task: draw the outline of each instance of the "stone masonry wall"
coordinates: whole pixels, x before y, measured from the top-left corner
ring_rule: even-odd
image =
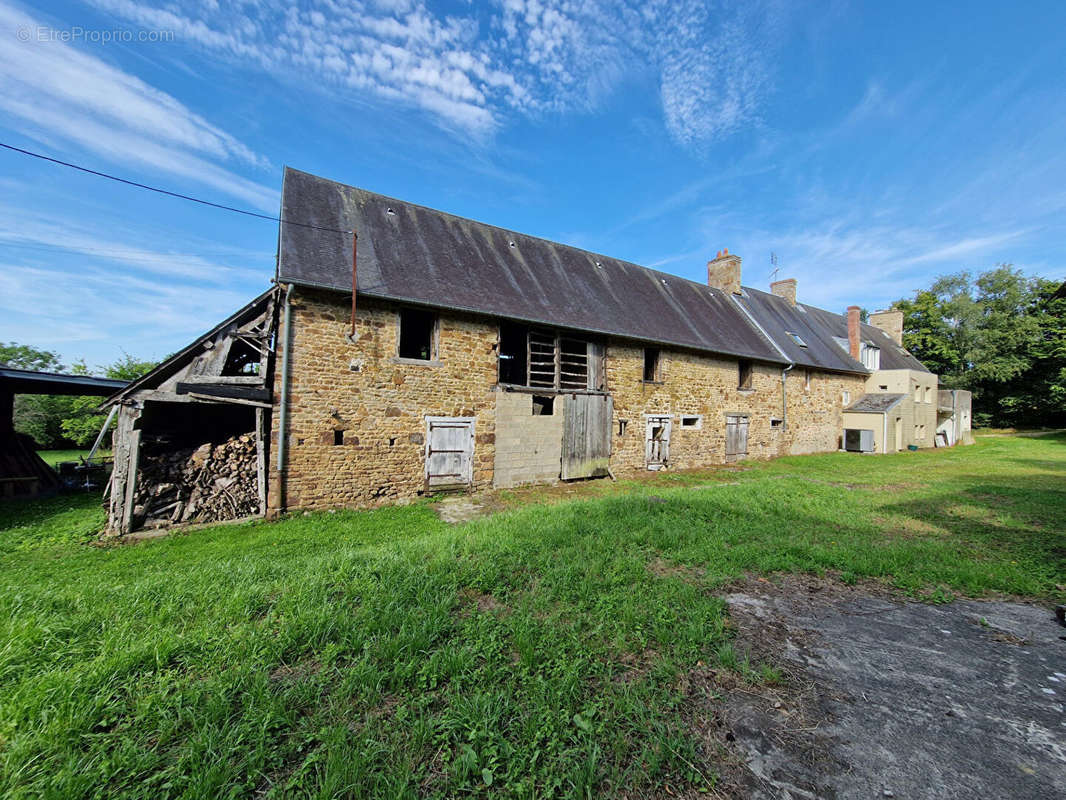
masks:
[[[398,316],[394,304],[360,299],[357,321],[358,343],[347,341],[350,308],[344,296],[300,289],[292,295],[287,470],[282,493],[276,461],[278,406],[273,409],[269,507],[273,508],[363,507],[413,499],[424,492],[426,415],[475,417],[474,489],[557,479],[565,396],[556,397],[553,417],[532,417],[529,393],[496,391],[498,326],[493,320],[451,313],[440,314],[437,360],[423,363],[397,358]],[[771,427],[771,418],[781,418],[781,373],[778,367],[755,364],[752,390],[738,390],[737,362],[729,358],[662,350],[662,382],[644,383],[642,348],[615,342],[607,344],[607,382],[615,407],[611,465],[615,472],[644,471],[645,414],[669,414],[673,417],[670,468],[690,468],[724,463],[726,413],[749,415],[748,458],[764,458],[785,454],[836,450],[841,442],[843,391],[856,400],[863,391],[863,377],[814,372],[808,389],[802,367],[789,373],[787,428]],[[682,428],[681,414],[703,415],[700,428]],[[280,397],[280,358],[274,395]],[[619,435],[619,421],[629,421],[624,435]]]
[[[838,450],[842,426],[843,391],[849,391],[853,400],[862,393],[863,377],[813,371],[809,388],[806,388],[803,368],[792,369],[787,379],[787,428],[772,428],[771,420],[782,416],[780,367],[755,364],[751,390],[738,390],[738,368],[736,360],[693,353],[662,351],[660,383],[643,382],[643,351],[640,347],[612,344],[607,353],[608,390],[613,394],[615,414],[613,436],[612,469],[617,472],[645,470],[645,414],[670,414],[673,418],[670,447],[670,467],[682,469],[725,463],[726,415],[736,413],[749,415],[748,458],[762,458],[797,453]],[[703,415],[699,428],[682,428],[681,415]],[[619,434],[621,420],[628,422],[624,434]]]
[[[350,304],[343,296],[299,290],[292,297],[287,475],[283,503],[289,508],[361,507],[412,499],[424,490],[426,415],[475,417],[474,489],[491,486],[495,436],[496,326],[458,315],[440,315],[438,360],[421,364],[397,358],[398,316],[393,305],[360,299],[357,320],[358,342],[354,344],[345,339],[350,327]],[[271,461],[271,506],[279,507],[276,455]],[[278,405],[274,406],[272,424],[272,454],[276,453]],[[341,430],[342,444],[335,445],[335,430]],[[280,384],[275,386],[275,397],[280,397]]]

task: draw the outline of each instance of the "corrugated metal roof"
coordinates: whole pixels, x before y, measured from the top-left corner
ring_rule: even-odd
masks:
[[[128,382],[123,380],[89,376],[74,375],[18,369],[0,365],[0,388],[15,394],[33,394],[95,396],[107,395],[126,386]]]
[[[891,409],[906,396],[902,394],[889,394],[874,393],[872,394],[866,394],[846,409],[845,412],[883,413]]]
[[[880,366],[881,370],[908,369],[925,372],[930,372],[923,364],[903,348],[897,345],[887,333],[867,323],[861,323],[861,339],[879,347],[881,351]],[[814,318],[814,322],[832,333],[831,335],[840,337],[847,342],[847,316],[804,304],[799,304]]]

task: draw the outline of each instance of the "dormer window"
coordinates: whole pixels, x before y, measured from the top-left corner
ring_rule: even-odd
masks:
[[[875,371],[880,369],[880,356],[881,352],[880,348],[864,342],[861,347],[861,359],[863,366],[870,370]]]

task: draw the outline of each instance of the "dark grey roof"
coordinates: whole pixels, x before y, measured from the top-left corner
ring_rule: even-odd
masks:
[[[448,214],[286,168],[283,183],[282,220],[299,224],[282,225],[277,276],[279,281],[351,293],[351,234],[337,231],[358,231],[358,293],[362,295],[679,346],[771,362],[864,374],[868,372],[832,339],[847,332],[845,317],[810,306],[795,307],[770,294],[745,287],[745,297],[730,296],[718,289],[620,260]],[[882,368],[926,369],[875,328],[866,324],[863,336],[882,345]],[[796,332],[808,345],[802,348],[787,335]]]
[[[779,351],[759,333],[725,292],[624,261],[469,220],[286,168],[282,204],[282,220],[344,230],[356,229],[358,236],[358,291],[361,295],[474,312],[554,326],[699,349],[785,364]],[[283,224],[278,269],[279,281],[351,292],[351,235]]]
[[[755,289],[744,287],[742,296],[737,296],[736,301],[745,307],[774,342],[778,344],[789,360],[798,366],[811,367],[847,372],[864,372],[861,365],[836,343],[832,327],[828,327],[818,318],[793,305],[783,298]],[[806,346],[798,344],[790,334],[797,334]]]
[[[879,347],[881,351],[880,366],[881,370],[906,369],[929,372],[925,366],[907,351],[896,344],[887,333],[869,324],[861,323],[861,339]],[[815,324],[821,325],[834,336],[847,339],[847,323],[846,316],[805,304],[800,304],[815,321]]]
[[[858,400],[844,410],[848,412],[883,413],[894,407],[905,395],[901,394],[881,393],[875,393],[871,394],[865,394]]]
[[[0,389],[17,394],[41,394],[56,395],[101,396],[107,395],[126,386],[128,381],[99,377],[72,375],[19,369],[0,366]]]

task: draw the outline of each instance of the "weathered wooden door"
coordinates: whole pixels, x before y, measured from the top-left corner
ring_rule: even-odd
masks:
[[[749,418],[744,415],[726,415],[726,462],[734,461],[746,457],[748,450],[748,436]]]
[[[668,416],[660,416],[646,415],[646,465],[649,470],[659,470],[668,464],[669,459],[670,439],[672,424],[672,418]]]
[[[565,400],[561,466],[561,478],[565,480],[606,476],[608,472],[611,449],[611,434],[613,415],[613,398],[605,395],[569,395]]]
[[[427,417],[426,456],[426,483],[429,488],[446,488],[468,486],[472,483],[475,422],[474,418],[460,417]]]

